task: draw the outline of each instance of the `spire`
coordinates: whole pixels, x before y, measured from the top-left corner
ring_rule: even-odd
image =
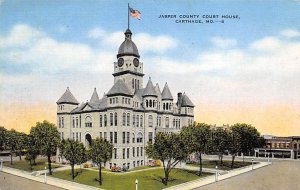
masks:
[[[74,96],[69,89],[69,88],[68,86],[65,92],[59,99],[56,103],[58,104],[62,104],[64,103],[69,104],[73,104],[78,105],[79,103],[75,97]]]
[[[166,81],[164,88],[162,92],[162,100],[173,100],[173,97],[168,86],[167,82]]]
[[[89,102],[92,104],[95,104],[99,103],[99,98],[98,94],[96,90],[96,88],[94,88],[94,91],[91,98]]]
[[[123,80],[119,79],[108,92],[106,95],[108,96],[119,95],[131,96],[134,94],[132,94]]]
[[[159,84],[157,82],[155,88],[157,95],[161,95],[161,90],[160,92]]]
[[[153,96],[157,97],[157,94],[155,89],[151,80],[151,77],[149,77],[149,79],[145,89],[143,93],[143,96]]]

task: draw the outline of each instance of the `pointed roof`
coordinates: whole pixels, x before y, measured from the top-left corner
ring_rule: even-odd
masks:
[[[98,94],[96,90],[96,88],[94,88],[94,91],[90,100],[89,103],[94,104],[100,103],[99,102],[99,98]]]
[[[68,104],[74,104],[78,105],[80,103],[77,100],[74,96],[69,89],[69,88],[68,86],[65,92],[59,99],[56,103],[59,104],[65,103]]]
[[[182,97],[182,104],[181,105],[182,107],[186,106],[191,107],[195,107],[195,106],[186,94],[184,93]]]
[[[166,83],[162,92],[162,100],[173,100],[173,97],[171,93],[167,83]]]
[[[156,83],[155,90],[157,94],[157,95],[161,95],[161,93],[158,83]]]
[[[151,77],[149,77],[149,79],[145,89],[143,93],[143,96],[156,96],[157,98],[157,94],[155,89],[151,80]]]
[[[117,95],[123,95],[132,96],[132,94],[123,80],[119,79],[108,92],[106,95],[108,96]]]

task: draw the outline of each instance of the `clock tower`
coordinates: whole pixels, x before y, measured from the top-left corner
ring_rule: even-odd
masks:
[[[120,45],[117,56],[117,62],[114,62],[114,71],[113,75],[115,84],[118,80],[123,80],[132,92],[133,93],[137,90],[143,87],[143,64],[140,60],[140,56],[137,48],[135,44],[132,40],[131,38],[132,36],[132,32],[128,29],[127,29],[124,34],[125,34],[125,38],[124,42]]]

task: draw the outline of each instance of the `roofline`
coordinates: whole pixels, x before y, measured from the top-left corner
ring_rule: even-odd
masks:
[[[125,55],[130,56],[134,56],[138,58],[140,58],[140,55],[129,53],[120,53],[122,54],[117,54],[117,58],[121,57],[122,56],[127,56]]]
[[[71,102],[55,102],[59,105],[62,104],[66,104],[79,105],[79,103]]]
[[[115,93],[111,94],[106,94],[107,97],[117,96],[121,96],[119,95],[128,97],[132,97],[135,95],[131,95],[122,93]]]
[[[144,97],[148,96],[157,97],[157,95],[151,95],[145,94],[147,95],[142,95],[142,97]]]
[[[116,73],[111,74],[114,76],[119,76],[125,74],[129,74],[127,73],[132,74],[139,76],[144,76],[144,74],[142,73],[135,72],[129,70],[123,71]]]
[[[173,100],[175,99],[167,98],[162,98],[162,100]]]

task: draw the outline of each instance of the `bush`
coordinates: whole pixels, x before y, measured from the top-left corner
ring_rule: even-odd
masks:
[[[147,166],[153,167],[157,166],[161,166],[161,164],[159,160],[154,160],[156,161],[151,161],[146,163]]]
[[[91,166],[91,164],[85,163],[84,162],[83,168],[90,168]]]

